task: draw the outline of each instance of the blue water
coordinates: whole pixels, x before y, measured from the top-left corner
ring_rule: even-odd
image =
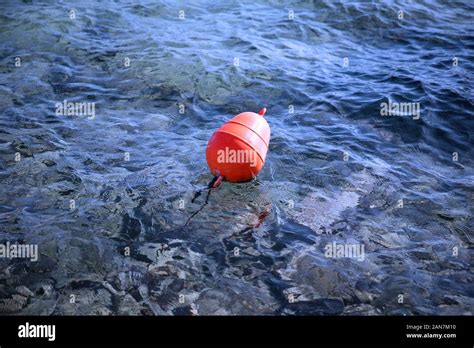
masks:
[[[173,1],[57,2],[2,1],[0,15],[0,242],[37,244],[39,260],[0,258],[0,314],[68,314],[199,315],[218,314],[471,315],[474,303],[472,262],[473,228],[473,97],[474,5],[469,1],[355,1],[325,0],[309,2],[207,1],[178,4]],[[205,189],[211,180],[204,154],[208,138],[225,120],[242,111],[256,111],[266,106],[272,137],[265,167],[257,180],[243,184],[224,183],[209,194]],[[56,112],[58,102],[94,103],[94,115],[64,115]],[[364,247],[362,257],[329,257],[325,247],[335,245]],[[420,110],[382,115],[382,103],[419,105]]]

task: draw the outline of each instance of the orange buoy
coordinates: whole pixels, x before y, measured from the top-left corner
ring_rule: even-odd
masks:
[[[206,150],[206,157],[208,165],[213,175],[219,177],[216,187],[222,179],[231,182],[244,182],[255,178],[262,169],[264,164],[268,148],[270,137],[270,128],[263,116],[267,110],[263,107],[258,114],[251,112],[240,113],[227,122],[213,134],[208,143]]]

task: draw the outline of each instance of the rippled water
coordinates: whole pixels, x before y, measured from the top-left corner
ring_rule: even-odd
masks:
[[[468,1],[405,1],[357,2],[325,0],[293,3],[242,1],[224,4],[214,1],[185,4],[125,1],[94,3],[5,2],[0,10],[0,167],[0,242],[38,244],[39,261],[0,258],[0,313],[32,314],[472,314],[473,170],[473,5]],[[203,156],[208,138],[223,122],[241,111],[256,111],[266,106],[272,137],[265,168],[256,181],[243,184],[223,183],[218,189],[198,194],[212,179]],[[95,103],[95,117],[56,115],[56,104],[66,101]],[[404,115],[381,116],[381,102],[420,103],[420,118]],[[364,246],[364,259],[325,256],[327,244]]]

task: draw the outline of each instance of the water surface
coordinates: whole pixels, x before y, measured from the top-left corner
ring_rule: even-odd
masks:
[[[40,260],[0,259],[0,314],[128,314],[147,315],[180,314],[204,315],[215,314],[324,314],[361,315],[472,314],[473,168],[473,5],[468,1],[323,1],[303,2],[207,1],[177,4],[173,1],[120,1],[112,2],[2,2],[0,16],[0,241],[37,244]],[[265,167],[257,180],[240,185],[224,183],[217,189],[197,195],[212,179],[203,156],[208,138],[223,122],[241,111],[256,111],[266,106],[272,137]],[[54,104],[66,101],[95,103],[95,117],[58,115]],[[326,244],[364,245],[364,259],[325,257]],[[420,103],[420,118],[403,114],[381,117],[382,102]]]

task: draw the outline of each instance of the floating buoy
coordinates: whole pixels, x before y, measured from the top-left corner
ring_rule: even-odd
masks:
[[[262,108],[258,114],[251,112],[240,113],[227,122],[213,134],[208,143],[206,150],[206,157],[208,165],[213,175],[218,178],[212,187],[217,187],[222,180],[230,182],[244,182],[249,181],[256,177],[263,168],[269,144],[270,136],[270,128],[264,117],[266,109]]]

